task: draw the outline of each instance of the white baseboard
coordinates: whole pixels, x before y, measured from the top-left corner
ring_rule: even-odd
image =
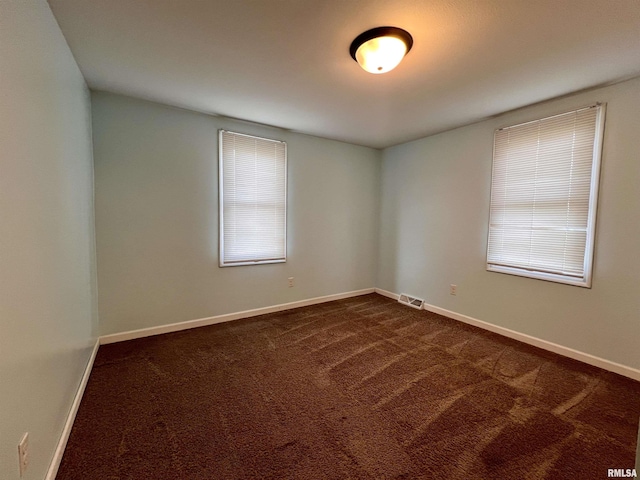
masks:
[[[347,298],[367,294],[374,293],[375,288],[369,288],[360,290],[337,294],[330,295],[277,305],[210,317],[153,327],[106,335],[100,337],[100,344],[107,344],[178,331],[205,326],[271,313]]]
[[[95,344],[82,376],[81,380],[73,400],[72,405],[64,425],[63,430],[57,445],[46,475],[44,480],[55,480],[74,422],[92,369],[100,344],[98,339]]]
[[[425,303],[423,309],[472,325],[522,342],[570,358],[640,381],[640,370],[630,367],[564,346],[493,324],[462,314],[432,305]],[[397,300],[399,295],[388,291],[376,288],[376,293]]]
[[[375,293],[377,293],[384,296],[392,299],[397,300],[399,299],[399,295],[389,291],[377,288],[375,288]]]

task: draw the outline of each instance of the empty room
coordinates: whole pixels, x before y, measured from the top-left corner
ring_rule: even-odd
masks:
[[[0,0],[0,480],[214,479],[525,479],[538,480],[636,478],[640,467],[638,440],[640,403],[640,1],[636,0],[397,0]]]

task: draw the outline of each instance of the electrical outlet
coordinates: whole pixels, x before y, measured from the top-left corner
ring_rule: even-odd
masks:
[[[457,295],[457,285],[451,284],[450,287],[450,295]]]
[[[294,277],[289,277],[288,280],[288,286],[289,288],[294,287]]]
[[[23,436],[18,445],[19,468],[20,472],[20,477],[23,477],[28,468],[29,462],[29,435],[27,431]]]

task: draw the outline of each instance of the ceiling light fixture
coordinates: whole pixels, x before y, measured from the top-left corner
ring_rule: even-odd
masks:
[[[368,72],[376,74],[385,73],[394,69],[411,49],[413,44],[413,37],[406,31],[396,27],[384,26],[386,27],[378,27],[364,32],[355,38],[350,47],[350,52],[351,56],[362,68]]]

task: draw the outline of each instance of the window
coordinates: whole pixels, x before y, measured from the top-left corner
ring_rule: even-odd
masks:
[[[286,262],[286,226],[287,166],[286,143],[273,140],[220,130],[219,135],[219,199],[220,237],[219,242],[220,266],[230,266],[282,262]]]
[[[535,121],[500,129],[495,132],[487,258],[487,270],[587,287],[590,287],[593,254],[600,159],[604,122],[605,106],[599,104],[593,106]]]

